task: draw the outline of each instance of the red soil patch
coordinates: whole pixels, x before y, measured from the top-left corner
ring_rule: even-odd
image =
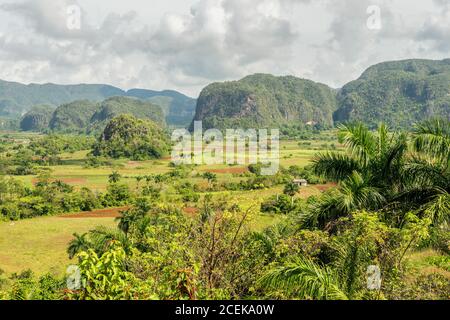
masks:
[[[74,214],[60,216],[60,218],[115,218],[120,216],[120,212],[129,209],[128,205],[127,207],[113,208],[109,208],[103,209],[87,212],[82,212]]]
[[[247,168],[237,167],[231,167],[233,168],[219,169],[204,170],[204,172],[207,172],[221,174],[241,174],[249,172]]]
[[[187,208],[183,208],[183,212],[188,215],[191,216],[196,216],[199,211],[199,209],[194,207],[185,207]]]
[[[326,183],[328,184],[320,185],[316,185],[315,188],[317,188],[319,191],[324,192],[328,190],[337,186],[337,184],[335,183]]]
[[[51,182],[60,181],[61,181],[67,184],[86,184],[87,180],[84,178],[62,178],[60,179],[50,179]],[[33,179],[32,182],[35,186],[38,183],[38,179]]]

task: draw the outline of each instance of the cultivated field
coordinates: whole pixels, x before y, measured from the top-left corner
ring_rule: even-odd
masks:
[[[66,249],[74,233],[82,234],[98,226],[113,227],[117,225],[116,218],[122,208],[96,210],[91,212],[61,214],[56,216],[41,217],[13,222],[0,222],[0,269],[8,274],[15,273],[30,269],[37,274],[51,273],[57,275],[62,275],[70,263]],[[112,160],[111,167],[89,168],[84,167],[88,151],[80,151],[73,154],[61,154],[61,165],[50,166],[51,179],[60,180],[77,188],[87,187],[94,191],[102,192],[106,190],[110,173],[116,171],[122,176],[122,182],[126,182],[132,189],[137,187],[136,176],[166,173],[172,170],[169,159],[144,161]],[[280,148],[280,164],[284,167],[295,165],[303,167],[309,164],[316,153],[322,150],[340,148],[337,142],[330,139],[331,133],[324,133],[325,139],[305,141],[282,141]],[[238,182],[245,179],[244,175],[248,172],[247,166],[213,165],[215,166],[197,166],[188,178],[183,180],[195,184],[208,184],[198,174],[209,172],[216,174],[218,182]],[[283,186],[260,190],[215,192],[231,199],[244,207],[259,206],[261,202],[273,195],[282,194]],[[423,252],[417,252],[408,256],[413,274],[419,270],[426,273],[437,272],[449,276],[448,268],[436,263],[441,257],[439,253],[430,250]],[[251,227],[255,230],[261,230],[280,221],[285,216],[260,213],[252,219]],[[332,184],[304,186],[296,197],[306,198],[320,194],[334,185]],[[36,184],[37,176],[14,176],[29,186]],[[164,186],[163,197],[169,199],[177,194],[175,188]],[[30,136],[18,133],[7,135],[24,144]],[[188,215],[195,215],[198,211],[195,207],[184,205],[183,211]]]

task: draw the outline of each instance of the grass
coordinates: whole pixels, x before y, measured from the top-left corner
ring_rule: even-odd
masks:
[[[410,270],[410,274],[415,276],[420,273],[426,275],[436,273],[440,274],[450,279],[450,257],[442,253],[432,249],[419,250],[421,251],[410,252],[406,257],[407,266]]]
[[[72,234],[77,233],[82,234],[100,225],[111,227],[117,225],[113,218],[68,218],[67,217],[42,217],[14,222],[4,222],[0,223],[0,269],[2,269],[7,273],[19,272],[28,269],[40,275],[49,272],[59,275],[64,273],[65,269],[70,263],[66,251],[67,245],[73,237]]]
[[[100,225],[111,227],[115,226],[114,218],[71,218],[54,216],[36,218],[12,223],[8,222],[0,222],[0,268],[8,273],[19,272],[31,268],[37,275],[49,272],[61,274],[70,263],[66,252],[67,244],[73,238],[72,233],[84,233]],[[52,178],[61,180],[76,187],[87,187],[95,191],[105,191],[109,176],[114,171],[118,171],[123,177],[122,181],[134,188],[136,184],[135,176],[165,173],[171,170],[170,159],[142,161],[112,160],[114,167],[85,168],[84,166],[88,151],[81,151],[73,153],[61,154],[62,165],[50,167]],[[302,141],[305,145],[300,145],[298,141],[281,141],[280,148],[280,165],[285,166],[295,165],[304,166],[309,164],[313,156],[330,139],[318,140]],[[251,206],[259,209],[260,203],[272,195],[281,194],[283,190],[282,186],[262,190],[227,192],[217,192],[216,195],[223,194],[239,204],[245,209]],[[221,164],[210,166],[203,165],[195,168],[196,173],[211,171],[217,174],[218,182],[237,182],[246,179],[238,175],[247,167],[242,165],[232,166]],[[257,213],[250,225],[252,230],[259,231],[282,220],[284,216]],[[304,198],[321,193],[314,187],[303,188],[298,196]],[[19,133],[10,133],[9,137],[25,142],[30,138],[36,136]],[[36,176],[13,177],[19,179],[30,186],[36,181]],[[184,180],[196,183],[205,182],[202,178],[190,177]]]

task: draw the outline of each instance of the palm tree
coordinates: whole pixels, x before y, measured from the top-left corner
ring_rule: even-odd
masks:
[[[401,170],[407,150],[407,138],[405,134],[393,133],[389,133],[388,129],[384,124],[380,124],[376,132],[372,132],[360,122],[356,124],[340,125],[338,134],[339,142],[343,144],[346,149],[345,153],[334,151],[318,154],[313,161],[313,167],[316,173],[324,176],[330,180],[337,181],[342,181],[351,176],[356,171],[372,186],[397,190],[402,188]]]
[[[331,151],[317,154],[313,161],[313,168],[317,174],[324,176],[329,180],[340,182],[339,190],[330,192],[312,206],[312,209],[302,216],[303,222],[310,225],[315,224],[324,225],[330,221],[359,209],[371,209],[376,210],[381,208],[395,195],[404,190],[402,171],[407,151],[407,139],[405,134],[390,133],[385,125],[381,124],[376,132],[372,132],[362,124],[339,125],[339,140],[346,148],[346,152]]]
[[[293,204],[294,200],[294,196],[298,193],[300,189],[299,185],[291,182],[285,185],[283,193],[291,197],[291,205]]]
[[[297,257],[281,266],[268,271],[259,281],[260,285],[267,288],[280,289],[291,293],[296,297],[302,299],[327,300],[347,300],[348,298],[339,281],[338,275],[330,268],[325,266],[321,266],[309,259]]]
[[[80,235],[76,233],[72,234],[75,238],[71,240],[67,249],[67,253],[68,253],[70,259],[74,258],[77,254],[81,252],[86,251],[90,248],[91,244],[87,237],[87,233]]]
[[[418,207],[417,211],[422,214],[430,217],[435,225],[449,222],[450,216],[450,121],[442,119],[433,119],[424,122],[416,126],[413,135],[413,148],[414,154],[405,166],[404,175],[407,179],[408,184],[406,191],[399,195],[398,200],[402,200],[410,203]]]
[[[121,176],[117,171],[113,171],[111,175],[109,175],[109,182],[112,183],[118,183],[120,181],[121,177]]]
[[[378,188],[370,186],[360,173],[354,171],[348,178],[342,181],[338,189],[332,189],[325,194],[310,206],[308,210],[300,215],[300,223],[303,227],[310,228],[326,228],[328,223],[336,220],[341,217],[363,208],[368,209],[376,209],[386,202],[385,198]]]
[[[116,242],[120,242],[125,252],[129,253],[131,246],[131,242],[123,231],[117,229],[104,227],[102,226],[94,229],[89,232],[89,236],[91,240],[91,244],[90,248],[91,248],[99,255],[101,255],[109,249],[112,243]]]
[[[213,173],[209,172],[206,172],[201,176],[208,181],[208,186],[211,187],[213,183],[217,181],[217,175]]]
[[[143,198],[137,199],[134,207],[124,211],[120,212],[121,216],[115,219],[119,222],[117,227],[126,235],[129,233],[131,226],[135,224],[144,218],[150,209],[151,204]]]

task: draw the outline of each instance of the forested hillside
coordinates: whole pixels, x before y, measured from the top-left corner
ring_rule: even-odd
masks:
[[[157,105],[134,98],[126,97],[112,97],[100,103],[85,100],[72,102],[58,107],[53,114],[49,127],[52,131],[70,133],[99,133],[104,129],[108,121],[117,116],[123,114],[129,114],[141,119],[150,119],[165,127],[165,119],[162,109]]]
[[[450,59],[440,61],[426,60],[409,60],[383,63],[373,66],[366,70],[358,80],[351,82],[343,87],[338,96],[339,108],[334,115],[335,122],[344,122],[357,120],[365,123],[373,128],[382,121],[393,127],[406,128],[424,119],[432,117],[439,117],[450,118]]]
[[[325,85],[291,76],[279,77],[263,74],[256,74],[237,81],[212,84],[203,89],[198,100],[195,120],[203,120],[203,128],[254,127],[270,127],[297,123],[308,124],[316,124],[322,127],[331,127],[333,123],[332,114],[337,108],[337,104],[334,90]]]
[[[41,131],[47,129],[48,127],[54,111],[54,107],[47,105],[39,105],[34,107],[24,115],[21,119],[20,125],[20,129],[24,131]]]
[[[168,123],[179,126],[188,126],[194,116],[195,110],[196,100],[175,91],[158,91],[139,89],[133,89],[126,91],[109,85],[97,84],[64,85],[50,84],[32,84],[26,85],[19,83],[0,80],[0,116],[9,119],[17,119],[37,105],[50,105],[55,108],[64,104],[69,104],[75,101],[84,100],[99,102],[111,97],[121,96],[128,97],[134,97],[151,102],[160,106],[163,110]]]

